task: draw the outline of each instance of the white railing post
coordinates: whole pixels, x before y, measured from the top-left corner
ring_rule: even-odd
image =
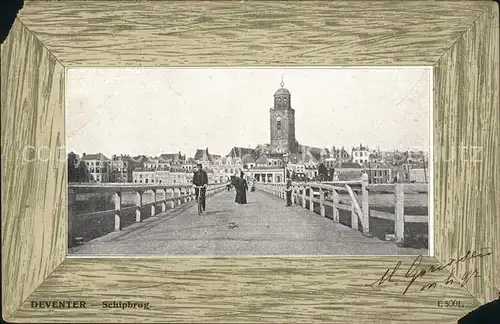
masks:
[[[338,194],[335,189],[332,189],[333,210],[333,221],[338,223],[339,221],[339,210],[337,206],[338,206],[339,202],[339,198]]]
[[[305,208],[306,208],[306,188],[304,184],[303,186],[301,186],[302,195],[301,199],[302,197],[302,207]]]
[[[181,189],[179,188],[175,188],[175,190],[177,193],[177,206],[178,206],[182,205],[181,198],[180,199],[181,195]]]
[[[396,183],[395,186],[395,227],[396,243],[401,246],[404,242],[404,189],[402,183]]]
[[[324,192],[322,188],[319,188],[320,198],[320,215],[324,217],[325,217],[325,213],[324,196]]]
[[[358,217],[356,211],[355,203],[353,199],[351,199],[351,228],[355,230],[358,230]]]
[[[312,187],[310,185],[309,190],[310,190],[309,195],[309,209],[312,213],[314,210],[314,204],[313,200],[314,198],[314,191]]]
[[[120,213],[121,211],[121,192],[116,192],[114,193],[115,213],[115,231],[120,231],[121,229]]]
[[[156,189],[152,189],[152,194],[153,202],[151,206],[151,217],[155,216],[156,214]]]
[[[369,201],[368,192],[367,187],[368,189],[369,181],[368,174],[364,173],[363,175],[362,184],[362,201],[363,223],[363,234],[371,237],[370,232],[369,209]]]
[[[166,188],[164,189],[163,190],[163,198],[161,202],[162,213],[163,212],[167,211],[166,210],[166,206],[167,192]]]
[[[171,196],[170,197],[171,201],[170,199],[170,205],[172,209],[175,208],[175,189],[173,188],[171,188],[170,191]]]
[[[143,205],[142,200],[142,193],[144,192],[138,191],[136,193],[136,222],[141,222],[141,218],[142,206]]]

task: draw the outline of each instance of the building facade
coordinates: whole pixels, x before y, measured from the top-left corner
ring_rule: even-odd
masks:
[[[334,167],[336,175],[340,181],[344,181],[359,180],[361,176],[363,168],[362,164],[351,162],[337,162]]]
[[[369,161],[370,157],[370,150],[365,146],[361,145],[358,147],[354,147],[352,150],[352,162],[357,163],[365,163]]]
[[[409,180],[410,182],[421,183],[429,183],[429,173],[428,164],[425,162],[422,162],[418,163],[414,163],[412,164],[410,169],[409,170]]]
[[[144,162],[144,168],[154,170],[167,170],[171,167],[170,163],[162,160],[158,158],[148,158],[148,160]]]
[[[105,156],[101,153],[93,154],[89,154],[83,153],[82,160],[85,162],[90,182],[110,182],[110,159]]]
[[[322,163],[323,163],[326,168],[334,168],[335,164],[336,163],[335,158],[329,157],[330,158],[325,158]]]
[[[132,177],[133,165],[131,157],[127,155],[123,155],[117,156],[118,155],[113,155],[110,162],[110,177],[109,181],[115,183],[123,183],[132,182]]]
[[[167,170],[156,170],[141,168],[139,168],[133,171],[133,183],[150,184],[175,185],[179,185],[192,184],[193,172],[180,167],[174,167]],[[206,170],[209,179],[209,183],[213,183],[215,179],[214,178],[214,174],[212,170]]]
[[[366,162],[362,164],[365,171],[368,175],[369,182],[375,184],[391,183],[393,181],[391,168],[384,162]]]
[[[155,171],[153,170],[142,168],[137,168],[133,170],[133,183],[139,183],[150,184],[155,182]]]
[[[285,172],[284,168],[268,167],[256,167],[248,170],[248,176],[253,179],[254,179],[258,182],[267,183],[280,183],[284,182],[284,172]]]
[[[337,162],[342,162],[340,163],[347,162],[352,162],[352,160],[351,156],[347,150],[345,150],[343,146],[340,148],[336,148],[334,145],[332,148],[330,157],[334,159],[336,163]]]
[[[409,178],[410,182],[421,183],[428,183],[429,181],[429,170],[426,168],[411,168],[409,172]]]

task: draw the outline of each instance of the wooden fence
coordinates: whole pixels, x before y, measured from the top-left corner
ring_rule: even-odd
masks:
[[[140,222],[143,220],[142,213],[144,207],[151,207],[151,217],[167,210],[167,203],[172,209],[196,199],[195,198],[195,190],[192,185],[168,185],[106,184],[69,184],[68,189],[68,242],[69,248],[75,244],[75,226],[77,217],[80,222],[87,220],[103,218],[114,214],[114,230],[119,231],[123,229],[121,218],[122,213],[128,211],[135,210],[135,222]],[[76,214],[75,206],[76,204],[76,195],[84,193],[112,193],[115,209],[86,213]],[[215,183],[210,183],[207,188],[206,195],[207,197],[225,189],[227,184]],[[135,193],[135,206],[124,207],[122,203],[122,193]],[[147,192],[152,193],[153,198],[151,203],[143,203],[143,195]]]
[[[319,214],[325,217],[325,206],[330,206],[333,210],[332,218],[334,222],[339,222],[339,209],[346,210],[351,212],[351,226],[354,230],[360,230],[366,236],[371,237],[370,228],[370,218],[379,218],[393,221],[395,225],[395,240],[398,245],[402,245],[404,241],[404,233],[405,223],[428,223],[429,215],[418,216],[408,215],[404,215],[404,198],[405,192],[410,193],[428,193],[428,184],[405,184],[401,183],[389,184],[369,184],[366,178],[359,181],[345,181],[325,182],[321,183],[317,182],[299,183],[294,182],[292,186],[292,203],[300,205],[304,208],[308,206],[309,210],[314,212],[314,203],[319,204]],[[370,209],[368,197],[370,193],[394,193],[394,213],[389,213]],[[256,188],[270,194],[286,200],[285,183],[256,183]],[[348,193],[350,198],[350,204],[345,204],[339,201],[339,192]],[[358,229],[358,224],[362,227]]]

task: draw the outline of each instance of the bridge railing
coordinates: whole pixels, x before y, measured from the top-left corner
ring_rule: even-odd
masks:
[[[377,218],[389,220],[394,222],[395,233],[394,234],[396,243],[401,246],[404,241],[404,233],[405,223],[428,223],[428,215],[417,216],[404,214],[404,193],[428,193],[428,184],[405,184],[401,183],[391,184],[368,184],[367,178],[357,181],[314,182],[302,183],[294,182],[292,186],[292,202],[310,210],[315,212],[315,203],[319,208],[319,213],[322,217],[326,215],[325,206],[332,207],[332,220],[339,223],[339,210],[351,211],[351,229],[360,230],[366,236],[371,237],[370,228],[370,218]],[[369,208],[369,193],[394,193],[394,213],[383,212]],[[256,183],[256,188],[270,194],[286,200],[285,183]],[[350,204],[343,203],[339,198],[339,193],[345,193],[349,194],[350,200]]]
[[[81,224],[86,221],[96,220],[99,221],[114,214],[114,231],[121,231],[124,227],[122,217],[123,213],[135,211],[135,223],[141,222],[144,218],[144,209],[150,207],[150,216],[154,216],[167,210],[167,204],[172,209],[187,203],[195,199],[195,190],[192,184],[175,185],[143,184],[142,185],[122,183],[118,184],[74,184],[70,183],[68,187],[68,243],[69,247],[74,246],[76,242],[77,223]],[[114,208],[102,211],[77,213],[76,206],[77,194],[113,194]],[[206,197],[222,191],[226,188],[227,183],[210,183],[207,188]],[[124,206],[122,199],[124,193],[135,195],[135,205],[131,206]],[[144,203],[144,193],[152,194],[152,201],[148,203]],[[93,231],[91,228],[86,230]]]

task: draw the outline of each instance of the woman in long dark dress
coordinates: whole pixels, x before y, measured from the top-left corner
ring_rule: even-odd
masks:
[[[241,182],[239,177],[234,176],[232,179],[232,184],[235,189],[236,193],[235,200],[236,203],[239,203],[241,187]]]
[[[244,178],[244,174],[245,173],[241,172],[240,176],[241,177],[237,179],[236,188],[236,197],[235,202],[239,203],[240,204],[245,204],[247,203],[246,192],[248,190],[248,186],[247,182]]]

